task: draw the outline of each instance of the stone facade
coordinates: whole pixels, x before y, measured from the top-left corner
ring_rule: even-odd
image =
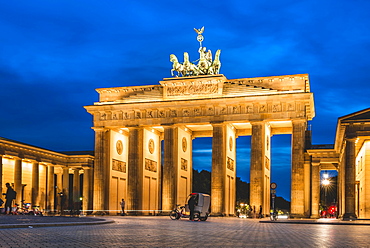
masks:
[[[370,214],[370,143],[370,109],[366,109],[339,118],[338,121],[334,147],[327,148],[320,146],[313,146],[307,150],[312,168],[312,200],[311,217],[318,217],[319,191],[320,170],[334,170],[338,171],[338,215],[344,219],[369,218]]]
[[[1,172],[0,183],[0,192],[5,193],[6,191],[5,183],[10,183],[17,193],[17,197],[14,203],[21,205],[21,202],[29,203],[33,206],[39,206],[45,213],[70,213],[64,210],[77,209],[92,210],[92,174],[94,157],[92,152],[70,153],[60,153],[22,143],[4,138],[0,138],[0,168]],[[81,177],[83,180],[83,190],[81,190],[80,183]],[[70,183],[70,178],[74,181]]]
[[[203,76],[165,79],[158,85],[98,89],[100,101],[84,108],[93,116],[93,128],[95,132],[95,153],[60,153],[14,141],[0,138],[0,192],[5,192],[5,183],[9,182],[18,193],[15,203],[20,204],[22,200],[41,207],[46,212],[56,213],[80,208],[82,196],[82,209],[88,212],[116,214],[120,210],[119,201],[126,199],[126,209],[133,214],[154,214],[171,210],[177,204],[184,204],[188,195],[192,192],[192,140],[199,137],[212,137],[211,214],[223,216],[234,215],[236,184],[236,139],[240,136],[251,136],[250,181],[250,204],[258,209],[261,204],[266,215],[270,209],[271,157],[271,136],[281,134],[292,134],[291,216],[318,218],[320,197],[320,172],[326,170],[338,170],[338,215],[344,219],[370,218],[370,109],[365,109],[339,118],[334,145],[311,145],[311,132],[307,130],[307,122],[314,117],[313,95],[310,91],[308,74],[295,75],[228,80],[224,75]]]
[[[106,209],[113,210],[117,208],[117,198],[127,197],[128,209],[154,215],[156,211],[169,211],[177,204],[182,204],[191,191],[192,171],[191,140],[198,137],[213,137],[212,154],[211,210],[213,215],[233,215],[235,206],[236,158],[235,142],[237,137],[252,134],[251,178],[251,204],[258,208],[261,204],[266,215],[270,210],[270,175],[271,155],[270,140],[271,136],[279,134],[292,134],[293,169],[292,174],[292,214],[303,217],[307,212],[303,205],[308,201],[309,194],[303,194],[307,188],[301,185],[302,179],[310,176],[304,168],[305,135],[307,122],[315,116],[313,99],[307,73],[297,75],[235,79],[230,80],[222,75],[214,75],[163,79],[158,85],[96,89],[99,94],[99,102],[85,108],[93,117],[93,128],[96,132],[95,149],[96,154],[94,176],[94,210]],[[123,148],[119,159],[113,157],[118,140]],[[127,172],[117,172],[113,167],[112,160],[116,169],[118,163],[124,164]],[[116,189],[117,184],[110,182],[118,178],[124,183]],[[160,153],[161,140],[163,140],[163,168]]]

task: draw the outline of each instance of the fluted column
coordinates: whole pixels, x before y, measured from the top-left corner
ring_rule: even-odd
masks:
[[[56,181],[57,186],[57,190],[56,192],[57,194],[56,198],[57,200],[56,204],[58,212],[61,212],[63,208],[62,205],[62,199],[61,195],[63,188],[63,180],[62,182],[63,173],[57,173],[57,183]]]
[[[95,133],[95,149],[94,172],[94,195],[93,199],[94,201],[93,208],[96,213],[99,214],[103,212],[107,209],[108,197],[107,193],[109,189],[108,173],[109,161],[109,133],[107,129],[101,128],[94,129]]]
[[[64,214],[66,209],[67,211],[69,208],[69,168],[67,167],[63,167],[63,175],[62,186],[62,190],[63,196],[61,197],[61,201],[62,211],[61,209],[62,214]]]
[[[176,141],[177,139],[177,135],[176,128],[172,126],[164,126],[164,158],[163,179],[163,183],[162,188],[163,186],[162,209],[165,210],[170,210],[174,208],[176,203],[176,199],[177,171],[178,166],[177,165],[177,145]]]
[[[263,148],[262,144],[263,140],[263,128],[264,122],[258,122],[256,123],[252,123],[251,151],[250,166],[250,205],[258,211],[259,206],[263,204],[263,179],[264,181],[263,174]]]
[[[212,149],[212,163],[211,186],[211,211],[213,215],[224,215],[226,211],[225,208],[225,188],[226,166],[225,167],[226,159],[226,128],[225,124],[212,124],[213,128]]]
[[[270,178],[271,148],[270,143],[271,132],[269,123],[260,121],[256,122],[252,122],[251,153],[250,166],[250,205],[258,212],[260,207],[262,207],[262,214],[268,214],[270,210]]]
[[[355,148],[356,142],[356,138],[350,137],[352,138],[346,138],[346,146],[345,151],[346,155],[345,174],[345,212],[343,216],[344,221],[345,220],[354,219],[358,218],[355,212],[356,208],[355,203],[355,177],[356,159]]]
[[[32,181],[31,198],[32,196],[31,202],[32,206],[39,206],[39,163],[37,162],[33,162],[32,165]]]
[[[54,172],[54,166],[52,165],[48,165],[47,170],[48,168],[48,173],[47,182],[48,180],[47,187],[47,209],[50,211],[54,211],[55,209],[55,201],[54,203],[55,196],[55,192],[54,185],[55,187]]]
[[[79,168],[75,168],[74,170],[73,183],[73,195],[74,205],[74,209],[80,209],[80,202],[81,204],[80,198],[81,194],[80,193],[80,172],[79,174],[80,169]]]
[[[90,173],[91,172],[90,168],[86,167],[84,167],[83,170],[84,171],[83,178],[83,195],[82,208],[84,211],[89,210],[90,194],[90,183],[91,185],[90,178],[91,178]]]
[[[291,217],[307,217],[304,210],[305,202],[304,195],[305,197],[305,185],[304,164],[305,134],[307,122],[306,120],[294,120],[292,123],[292,166],[291,189]]]
[[[127,203],[127,210],[140,210],[141,206],[141,202],[142,194],[141,190],[142,180],[141,176],[143,172],[142,173],[143,167],[143,130],[140,128],[129,128],[129,136],[128,159],[128,176],[127,174],[128,179],[127,192],[128,193],[127,198],[128,198]]]
[[[312,163],[311,172],[311,218],[319,218],[319,213],[320,193],[320,163]]]
[[[19,158],[15,158],[14,175],[14,190],[17,192],[15,202],[21,206],[22,194],[22,160]]]

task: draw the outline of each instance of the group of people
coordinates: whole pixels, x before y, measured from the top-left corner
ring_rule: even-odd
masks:
[[[10,214],[12,210],[12,204],[14,199],[15,201],[16,197],[16,192],[12,187],[9,182],[5,184],[7,188],[7,192],[2,194],[5,195],[5,200],[6,198],[5,205],[5,214]],[[0,206],[2,206],[4,202],[1,198],[0,201]]]
[[[262,205],[260,205],[259,210],[257,213],[256,208],[254,205],[253,207],[247,204],[241,204],[236,207],[236,213],[237,217],[239,217],[241,216],[245,218],[245,217],[254,218],[262,218],[264,217],[262,209]]]

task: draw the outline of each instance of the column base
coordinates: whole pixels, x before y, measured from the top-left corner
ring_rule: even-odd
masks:
[[[313,219],[318,219],[321,217],[317,214],[313,215],[311,215],[310,218]]]
[[[296,219],[303,218],[308,218],[308,217],[302,214],[290,214],[289,217],[290,218]]]
[[[211,216],[214,217],[223,217],[228,216],[224,213],[211,213]]]
[[[356,214],[352,213],[346,213],[343,215],[343,219],[341,220],[346,221],[350,221],[357,220],[357,218]]]

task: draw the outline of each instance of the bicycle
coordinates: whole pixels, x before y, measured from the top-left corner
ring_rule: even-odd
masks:
[[[277,221],[278,217],[278,213],[276,211],[272,211],[270,215],[271,222],[272,221]]]
[[[181,206],[180,204],[177,204],[175,209],[170,212],[170,216],[171,220],[179,220],[181,218],[191,218],[189,217],[191,216],[186,214],[186,210],[185,206]],[[194,216],[194,221],[198,221],[200,217],[199,213],[195,213]]]

